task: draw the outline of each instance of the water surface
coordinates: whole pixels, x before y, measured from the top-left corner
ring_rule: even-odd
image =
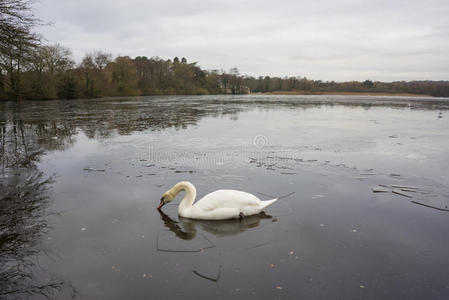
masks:
[[[204,297],[254,299],[447,299],[449,295],[449,260],[448,256],[449,204],[449,100],[430,98],[326,96],[188,96],[10,103],[0,103],[0,150],[1,170],[0,255],[1,297],[16,298],[98,299],[199,298]],[[176,203],[165,206],[162,213],[156,210],[161,194],[182,179],[195,184],[199,196],[220,188],[238,189],[253,193],[263,199],[291,194],[267,208],[264,214],[243,219],[216,222],[196,221],[178,217]],[[381,187],[387,192],[373,193],[372,189]]]

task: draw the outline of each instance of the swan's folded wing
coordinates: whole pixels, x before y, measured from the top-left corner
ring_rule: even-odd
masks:
[[[260,206],[260,200],[255,196],[251,194],[245,192],[233,190],[218,190],[208,194],[194,204],[194,206],[203,210],[208,211],[213,210],[219,208],[241,208],[249,206]]]

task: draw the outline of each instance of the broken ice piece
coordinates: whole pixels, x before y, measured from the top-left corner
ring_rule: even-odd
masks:
[[[101,172],[105,172],[105,169],[95,169],[90,167],[86,167],[82,169],[85,171],[90,171],[88,172],[94,171]]]
[[[444,208],[429,204],[427,204],[425,203],[412,200],[411,202],[415,204],[421,205],[427,207],[442,211],[449,211],[448,207],[446,204]]]
[[[401,190],[397,189],[396,189],[392,191],[393,193],[404,196],[410,198],[412,198],[412,195],[406,193]]]
[[[412,186],[398,185],[390,185],[395,188],[399,188],[412,189],[419,190],[420,188]]]
[[[379,186],[381,185],[374,187],[371,188],[372,192],[376,193],[381,192],[389,192],[391,191],[387,188],[383,186]]]

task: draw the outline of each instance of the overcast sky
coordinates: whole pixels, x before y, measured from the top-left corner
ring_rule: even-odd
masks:
[[[121,1],[103,0],[41,0],[35,6],[37,16],[45,22],[52,22],[54,26],[38,28],[49,43],[59,43],[72,49],[75,60],[79,61],[85,53],[100,50],[116,55],[143,56],[158,56],[165,59],[184,56],[190,61],[197,61],[204,69],[225,69],[237,66],[241,74],[280,76],[305,76],[312,79],[333,80],[337,81],[370,79],[383,81],[424,79],[449,80],[449,0],[416,0],[400,1],[370,0],[326,0],[282,0],[272,1],[250,0],[246,1],[228,0],[215,1],[197,0],[126,0]]]

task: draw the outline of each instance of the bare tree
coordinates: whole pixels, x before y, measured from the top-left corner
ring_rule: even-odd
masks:
[[[43,98],[48,99],[57,98],[58,90],[58,85],[65,72],[73,68],[74,62],[71,58],[71,50],[58,44],[53,45],[38,46],[31,56],[28,67],[29,71],[22,75],[24,79],[24,88],[27,92],[27,97],[36,98]]]
[[[19,99],[22,97],[21,81],[21,73],[27,66],[27,62],[34,47],[39,44],[40,37],[31,31],[35,25],[39,24],[39,20],[34,16],[31,10],[30,0],[0,0],[0,79],[6,91],[12,98]]]
[[[113,54],[100,51],[98,51],[93,54],[94,60],[96,66],[99,70],[103,70],[106,66],[106,65],[112,61],[112,55]]]

